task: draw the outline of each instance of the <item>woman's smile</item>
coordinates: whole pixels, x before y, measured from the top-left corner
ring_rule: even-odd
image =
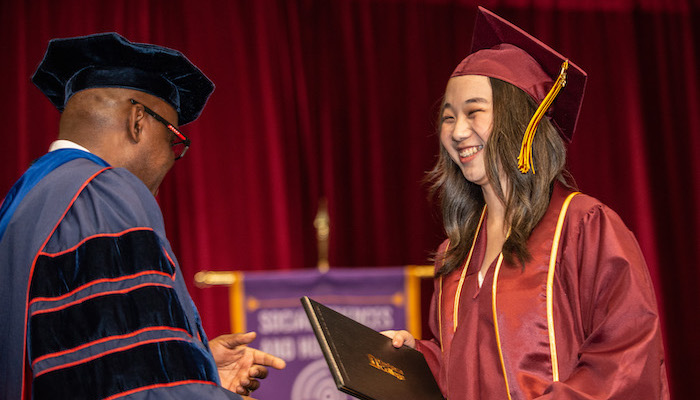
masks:
[[[485,147],[482,145],[478,145],[476,146],[470,146],[462,149],[458,149],[459,153],[459,158],[461,163],[467,163],[474,159],[477,153],[481,151]]]

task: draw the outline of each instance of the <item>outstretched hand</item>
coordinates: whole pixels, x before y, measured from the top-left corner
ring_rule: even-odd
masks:
[[[405,345],[411,348],[415,348],[416,341],[412,334],[405,330],[401,330],[397,331],[393,330],[388,330],[380,332],[384,335],[392,339],[392,344],[395,348],[399,348]]]
[[[259,379],[264,379],[268,373],[267,366],[277,369],[283,369],[286,365],[284,360],[267,353],[247,346],[257,337],[255,332],[227,334],[212,339],[209,343],[212,354],[218,369],[222,387],[242,395],[246,395],[260,387]]]

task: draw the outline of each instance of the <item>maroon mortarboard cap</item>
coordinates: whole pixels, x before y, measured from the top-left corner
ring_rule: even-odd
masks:
[[[552,123],[566,141],[570,142],[574,133],[585,89],[587,75],[584,71],[548,46],[511,23],[483,7],[479,7],[475,23],[471,53],[457,67],[451,76],[472,75],[482,75],[499,79],[517,86],[531,96],[538,105],[542,105],[555,84],[562,70],[562,66],[566,61],[568,66],[563,87],[559,88],[558,94],[553,94],[557,99],[550,99],[549,109],[544,108]]]

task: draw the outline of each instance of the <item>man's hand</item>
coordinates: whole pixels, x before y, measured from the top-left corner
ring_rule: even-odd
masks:
[[[285,361],[279,358],[248,346],[256,337],[256,332],[249,332],[244,334],[228,334],[212,339],[209,343],[212,354],[217,366],[222,386],[227,389],[242,395],[248,395],[260,386],[259,379],[263,379],[268,375],[267,365],[276,369],[283,369],[286,365]]]

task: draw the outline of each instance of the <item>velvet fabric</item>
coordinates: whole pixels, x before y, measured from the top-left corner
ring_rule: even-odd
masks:
[[[76,158],[88,158],[105,167],[109,167],[107,163],[98,157],[86,152],[72,149],[64,149],[42,157],[33,164],[12,187],[5,197],[0,205],[0,241],[13,214],[27,193],[47,174],[61,165]]]
[[[0,271],[5,278],[0,291],[5,308],[0,311],[9,328],[0,330],[0,343],[4,356],[0,361],[4,373],[0,378],[0,392],[4,398],[21,399],[75,398],[96,399],[128,396],[134,399],[170,399],[184,385],[192,398],[228,399],[241,397],[220,387],[218,371],[210,353],[199,315],[189,295],[175,256],[167,240],[159,207],[147,187],[134,175],[123,169],[106,168],[87,159],[79,158],[68,162],[48,173],[27,195],[17,208],[0,243]],[[25,361],[30,368],[23,377]],[[27,389],[22,392],[23,382],[27,382]]]
[[[22,210],[28,207],[32,207],[31,220],[9,223],[7,232],[12,232],[4,236],[0,242],[1,271],[4,277],[0,294],[0,320],[5,321],[0,326],[0,353],[4,355],[0,360],[0,370],[5,371],[0,376],[0,396],[9,399],[22,399],[22,390],[26,393],[31,389],[31,381],[25,378],[31,375],[31,370],[25,362],[27,358],[26,333],[27,294],[31,272],[31,268],[12,268],[13,265],[31,265],[37,253],[45,243],[46,238],[54,231],[56,221],[73,195],[85,181],[105,167],[84,159],[73,159],[70,163],[93,167],[82,169],[80,174],[65,169],[66,163],[53,170],[66,181],[59,191],[50,192],[43,198],[37,198],[33,189],[17,207],[17,212],[29,215]],[[35,229],[23,229],[27,226],[35,226]]]
[[[317,266],[316,233],[312,222],[324,197],[330,217],[330,266],[357,267],[426,264],[444,236],[435,204],[428,201],[422,179],[434,163],[438,148],[434,120],[450,72],[470,52],[477,5],[482,5],[532,34],[581,66],[589,75],[576,133],[568,150],[569,166],[580,189],[612,207],[636,235],[649,265],[662,310],[673,394],[676,399],[695,399],[700,375],[700,320],[696,315],[700,277],[697,228],[700,224],[700,89],[700,10],[696,0],[482,0],[233,0],[222,2],[195,0],[150,1],[32,0],[0,2],[0,34],[5,61],[0,64],[4,93],[0,100],[3,117],[3,143],[0,160],[0,198],[33,161],[44,154],[56,135],[59,117],[56,109],[30,81],[50,39],[116,31],[135,42],[152,43],[180,50],[217,85],[200,118],[182,130],[193,142],[186,156],[178,161],[161,186],[159,198],[170,240],[209,337],[231,331],[227,287],[197,288],[193,276],[200,270],[294,270]],[[425,298],[428,303],[433,286],[426,281]],[[273,370],[264,384],[274,384]]]
[[[116,33],[110,32],[71,38],[55,39],[50,41],[43,59],[32,77],[34,84],[48,97],[58,110],[62,111],[72,95],[81,90],[102,87],[115,87],[135,89],[146,92],[162,99],[174,107],[178,114],[180,125],[185,125],[198,117],[214,88],[213,83],[179,51],[151,44],[133,43]]]
[[[42,254],[37,259],[35,269],[36,277],[33,279],[29,297],[51,297],[62,296],[82,285],[97,280],[113,279],[121,276],[132,275],[140,271],[145,265],[150,270],[174,279],[175,271],[173,267],[160,250],[160,245],[156,237],[148,230],[141,229],[131,231],[119,236],[107,236],[93,238],[72,251],[53,255]],[[83,259],[98,264],[107,264],[114,263],[114,268],[109,270],[99,269],[80,269]]]
[[[136,389],[159,386],[173,382],[205,385],[215,387],[211,377],[217,373],[203,353],[190,345],[184,339],[172,340],[148,340],[155,342],[137,346],[129,352],[108,352],[102,357],[88,363],[78,365],[70,369],[64,369],[52,374],[44,374],[35,378],[34,400],[65,399],[103,399]],[[107,380],[101,371],[120,371],[113,374]],[[76,384],[65,384],[72,381]],[[82,377],[76,381],[76,376]]]

